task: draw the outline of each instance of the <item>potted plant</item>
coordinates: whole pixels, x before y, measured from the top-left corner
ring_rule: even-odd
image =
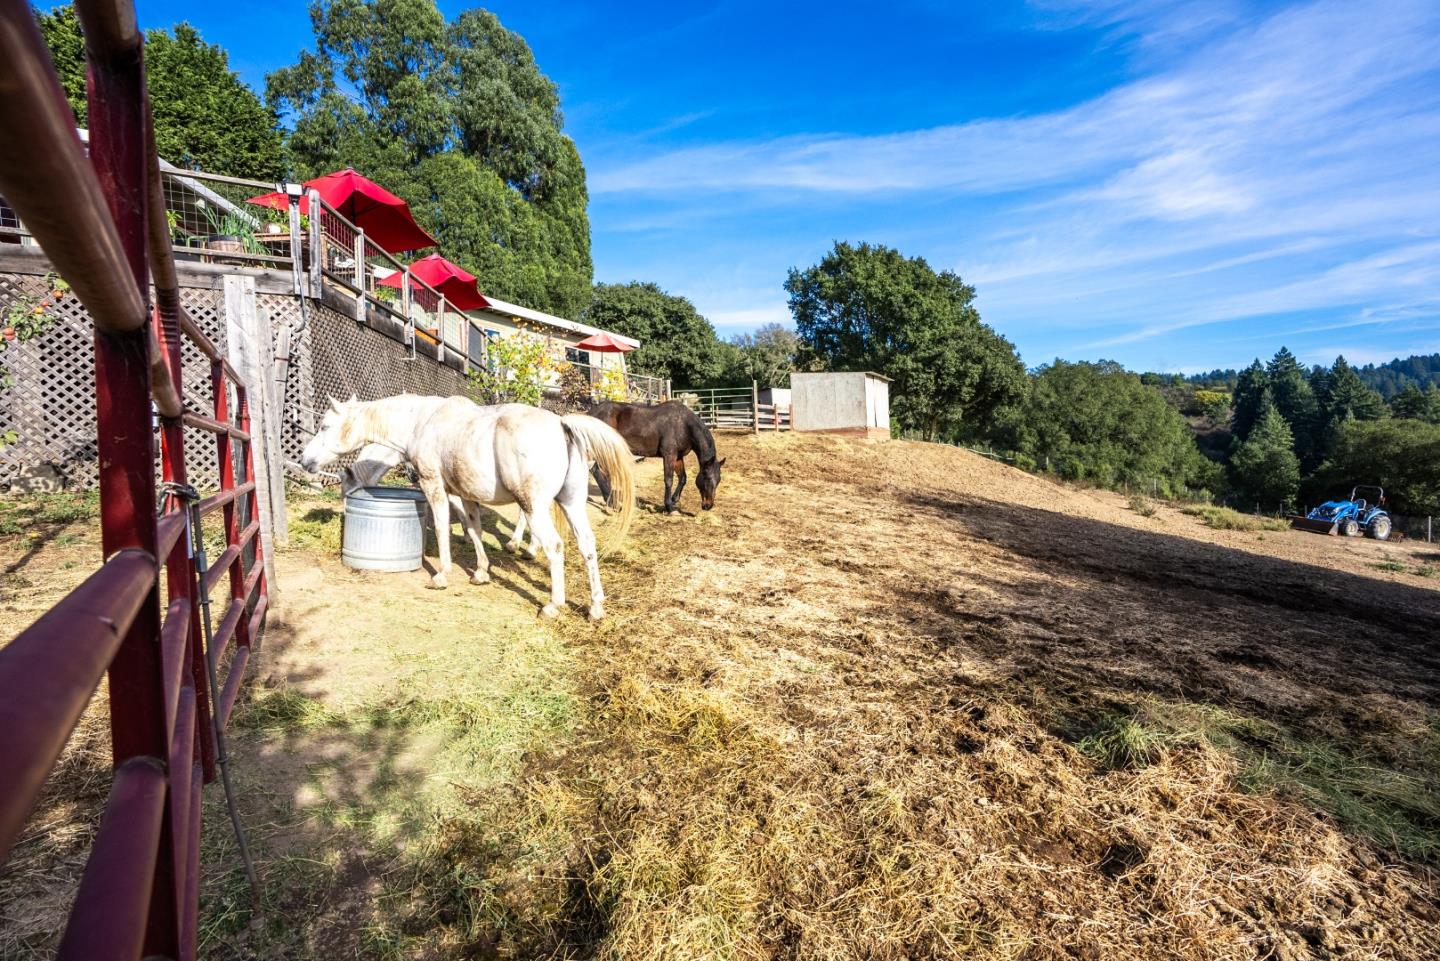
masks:
[[[203,246],[210,250],[234,253],[264,254],[264,247],[255,239],[254,232],[257,225],[254,220],[231,210],[219,215],[202,197],[195,201],[212,232],[205,236]]]

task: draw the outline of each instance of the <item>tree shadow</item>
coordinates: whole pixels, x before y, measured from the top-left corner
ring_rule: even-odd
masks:
[[[1007,665],[1014,681],[1048,688],[1138,690],[1221,705],[1243,705],[1245,710],[1303,725],[1333,736],[1366,728],[1377,702],[1403,702],[1432,713],[1440,707],[1440,592],[1177,536],[986,499],[915,496],[909,504],[966,536],[999,546],[1037,577],[987,576],[992,592],[965,592],[934,584],[914,586],[907,596],[939,632],[961,639]]]

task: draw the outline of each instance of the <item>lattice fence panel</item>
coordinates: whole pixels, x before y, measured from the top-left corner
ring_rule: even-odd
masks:
[[[215,436],[206,431],[185,428],[185,456],[187,480],[203,492],[219,487],[217,445]],[[182,387],[186,408],[207,412],[213,409],[213,393],[209,360],[186,338],[182,338],[183,383]],[[223,353],[227,343],[222,292],[208,289],[182,288],[181,297],[189,315]],[[234,394],[231,389],[226,396],[233,412]]]
[[[0,360],[12,373],[15,386],[0,392],[0,430],[15,429],[18,443],[0,449],[0,489],[21,483],[42,487],[92,487],[96,484],[95,403],[91,320],[76,298],[68,295],[48,310],[56,322],[44,335],[26,344],[12,343]],[[466,376],[423,352],[414,357],[398,337],[361,324],[321,302],[308,300],[309,325],[290,347],[292,357],[285,386],[282,447],[285,460],[298,460],[330,398],[376,399],[404,392],[441,396],[472,395]],[[223,352],[227,343],[223,291],[207,287],[185,287],[180,294],[191,317]],[[186,428],[186,464],[189,480],[203,491],[218,487],[216,441],[208,432]],[[208,412],[212,402],[209,363],[187,339],[182,346],[185,374],[182,389],[188,407]],[[258,293],[257,306],[275,332],[300,321],[300,300],[288,294]],[[44,278],[39,275],[0,273],[0,310],[45,294]]]
[[[27,343],[11,342],[0,358],[0,364],[7,368],[14,384],[0,393],[0,431],[13,430],[17,435],[16,443],[0,449],[0,487],[22,482],[39,489],[57,489],[63,486],[93,487],[98,453],[95,441],[95,396],[91,323],[88,314],[75,296],[67,295],[45,311],[52,324],[47,332]],[[0,315],[18,304],[30,305],[48,292],[43,276],[5,273],[0,276]]]
[[[41,489],[94,487],[97,482],[97,449],[95,441],[95,394],[91,319],[76,297],[70,294],[46,311],[55,323],[43,335],[24,344],[11,343],[0,359],[9,370],[14,384],[0,393],[0,431],[14,429],[18,442],[0,450],[0,488],[20,484]],[[214,437],[205,431],[185,429],[186,467],[189,480],[202,490],[218,488],[218,461]],[[183,288],[182,299],[194,320],[223,351],[226,342],[222,297],[218,290]],[[188,407],[208,412],[212,397],[208,360],[186,339],[181,349],[185,367],[182,389]],[[46,292],[43,276],[25,274],[0,274],[0,314],[19,301],[27,303]]]
[[[381,331],[365,326],[327,306],[311,302],[310,323],[303,338],[303,363],[296,364],[310,380],[303,388],[293,373],[286,394],[287,415],[295,414],[288,422],[284,446],[287,458],[295,461],[312,435],[331,398],[346,400],[353,395],[365,401],[406,393],[439,396],[473,396],[466,375],[423,354],[412,358],[407,346]],[[342,458],[342,466],[351,458]]]

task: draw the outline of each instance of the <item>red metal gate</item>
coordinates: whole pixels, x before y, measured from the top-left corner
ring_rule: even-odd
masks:
[[[201,786],[215,777],[211,711],[224,731],[268,604],[251,452],[246,385],[180,306],[146,92],[142,38],[127,0],[81,0],[76,4],[87,43],[90,147],[88,160],[27,0],[0,0],[0,193],[21,217],[93,318],[103,566],[0,652],[0,863],[7,857],[39,792],[103,675],[108,672],[114,769],[111,791],[58,955],[63,958],[195,957]],[[214,434],[222,485],[199,505],[202,515],[222,513],[227,545],[201,583],[188,544],[184,436],[186,426]],[[206,413],[185,409],[182,402],[181,338],[188,338],[208,358],[213,397]],[[207,652],[201,639],[199,599],[228,574],[229,601]],[[237,646],[218,694],[208,688],[206,656],[220,661],[232,640]]]

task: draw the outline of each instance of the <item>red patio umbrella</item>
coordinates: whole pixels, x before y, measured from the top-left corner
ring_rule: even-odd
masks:
[[[621,366],[622,374],[626,373],[624,354],[634,350],[634,346],[621,341],[609,333],[603,331],[585,338],[574,345],[576,349],[606,353],[617,353],[621,355]]]
[[[442,294],[454,308],[464,311],[486,307],[490,304],[478,290],[476,277],[438,254],[431,254],[411,264],[410,269],[413,284],[415,280],[421,281]],[[379,281],[380,285],[399,289],[402,285],[403,273],[397,272]]]
[[[322,200],[365,233],[376,245],[391,253],[436,246],[437,242],[416,223],[406,202],[352,169],[348,168],[307,181],[303,186],[317,190]],[[284,192],[274,192],[247,199],[249,203],[280,210],[288,207],[289,199]],[[307,198],[301,198],[300,213],[309,215]]]
[[[632,345],[625,343],[609,333],[603,331],[578,342],[575,346],[578,349],[600,352],[628,353],[636,348]]]

